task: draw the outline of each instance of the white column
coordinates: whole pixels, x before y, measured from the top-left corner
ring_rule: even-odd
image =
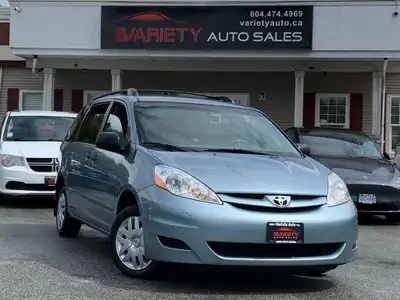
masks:
[[[44,68],[43,71],[44,76],[43,91],[43,96],[42,109],[45,110],[54,110],[54,98],[55,78],[56,70],[52,68]]]
[[[112,91],[117,91],[122,89],[122,77],[123,73],[122,70],[118,69],[113,69],[111,70],[112,84]]]
[[[304,86],[304,82],[305,72],[303,71],[295,71],[295,85],[294,106],[294,126],[297,127],[302,127],[303,125],[303,106]]]
[[[374,72],[372,75],[372,134],[375,135],[380,135],[381,133],[381,105],[382,83],[382,73],[378,72]]]

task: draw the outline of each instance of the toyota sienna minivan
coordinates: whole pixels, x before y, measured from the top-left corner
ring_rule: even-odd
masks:
[[[319,275],[355,260],[357,245],[357,213],[343,179],[307,155],[309,149],[304,145],[295,145],[269,117],[257,109],[236,104],[228,98],[207,96],[188,92],[126,89],[98,97],[81,110],[61,147],[62,159],[56,186],[56,205],[54,211],[59,236],[72,237],[78,235],[82,224],[89,226],[109,237],[113,260],[122,272],[130,277],[151,278],[167,263],[195,264],[199,265],[276,267],[289,272],[307,275]]]

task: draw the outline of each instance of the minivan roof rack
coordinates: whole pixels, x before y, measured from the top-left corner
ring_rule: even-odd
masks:
[[[135,96],[137,99],[139,96],[138,92],[137,90],[132,88],[128,88],[128,89],[119,90],[104,94],[97,97],[93,99],[93,100],[109,96],[118,95]]]
[[[131,96],[135,96],[135,98],[139,100],[139,94],[157,94],[165,96],[193,96],[210,100],[214,100],[231,103],[236,103],[228,97],[224,96],[212,96],[204,94],[184,91],[178,90],[174,90],[152,89],[140,89],[138,90],[133,88],[124,89],[105,94],[95,98],[96,99],[102,98],[108,96],[118,95]]]

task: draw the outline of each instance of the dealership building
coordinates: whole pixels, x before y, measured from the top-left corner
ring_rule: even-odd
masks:
[[[9,39],[0,42],[5,48],[0,54],[10,56],[6,59],[0,57],[1,77],[0,114],[16,109],[46,109],[79,111],[83,105],[95,97],[108,91],[131,87],[137,88],[174,89],[228,96],[240,103],[258,108],[265,112],[283,129],[293,126],[336,126],[360,130],[376,135],[384,134],[385,148],[389,153],[400,141],[400,12],[395,1],[329,1],[277,1],[263,0],[258,6],[255,1],[209,0],[196,1],[166,0],[146,1],[51,1],[21,0],[11,1],[11,8],[1,8],[2,37],[8,29]]]

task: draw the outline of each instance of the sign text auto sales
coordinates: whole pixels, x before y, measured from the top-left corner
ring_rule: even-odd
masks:
[[[145,28],[141,27],[115,27],[115,35],[117,38],[117,42],[126,43],[132,42],[153,43],[198,43],[203,30],[202,28],[188,27],[172,27],[170,28],[154,27]],[[269,42],[281,42],[294,43],[303,41],[303,37],[302,32],[290,31],[271,32],[261,31],[250,32],[242,31],[229,31],[227,32],[212,32],[207,34],[205,40],[208,43],[245,43],[252,42],[256,43]]]

